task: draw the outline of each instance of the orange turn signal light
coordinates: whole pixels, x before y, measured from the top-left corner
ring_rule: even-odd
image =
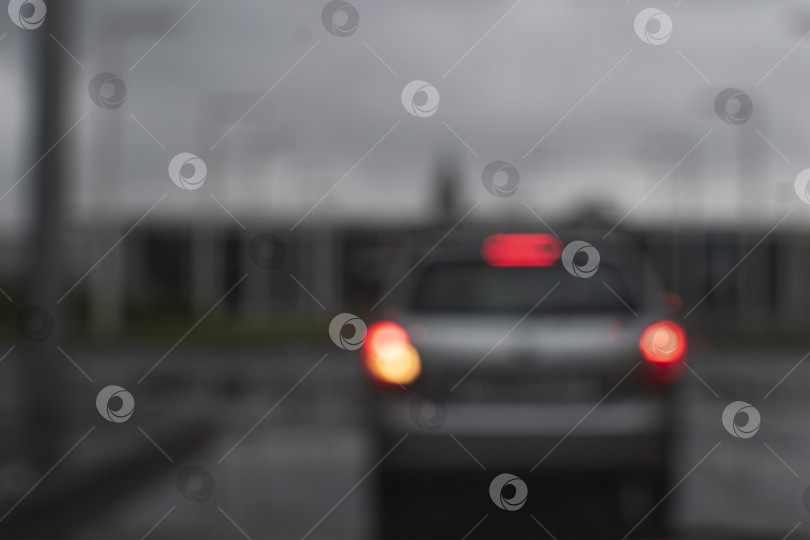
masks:
[[[419,354],[411,344],[408,334],[401,326],[389,321],[383,321],[370,325],[363,347],[363,353],[365,366],[369,373],[377,380],[384,383],[404,385],[409,384],[418,378],[421,371],[421,364]]]

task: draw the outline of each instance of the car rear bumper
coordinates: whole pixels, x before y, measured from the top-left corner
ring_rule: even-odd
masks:
[[[389,404],[380,411],[378,427],[380,450],[384,452],[406,437],[385,460],[386,469],[406,471],[462,471],[470,469],[508,468],[512,471],[535,469],[539,471],[585,470],[656,469],[666,465],[670,439],[671,424],[665,400],[639,400],[614,403],[572,405],[494,406],[448,404],[443,423],[420,428],[418,412],[406,404]]]

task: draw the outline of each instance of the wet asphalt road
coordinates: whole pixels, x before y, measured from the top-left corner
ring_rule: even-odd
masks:
[[[145,472],[135,488],[129,484],[109,500],[77,506],[81,519],[66,537],[179,539],[184,538],[373,538],[377,503],[374,472],[368,474],[376,460],[365,420],[362,375],[351,354],[319,350],[177,351],[139,385],[137,381],[161,351],[74,351],[70,354],[93,379],[92,384],[66,363],[66,376],[71,380],[72,440],[78,440],[92,425],[97,427],[15,512],[35,503],[39,492],[49,493],[48,483],[69,485],[117,454],[151,453],[166,463],[153,474]],[[803,363],[781,382],[806,351],[773,353],[705,354],[695,356],[679,398],[684,420],[683,438],[678,442],[678,471],[671,495],[675,503],[674,526],[680,536],[810,538],[810,514],[801,500],[810,478],[810,362]],[[134,393],[137,413],[124,424],[108,424],[96,413],[93,401],[98,390],[108,384],[119,384]],[[750,440],[731,437],[720,421],[725,405],[735,399],[752,403],[762,415],[761,428]],[[177,487],[178,472],[189,464],[208,470],[214,483],[210,498],[201,502],[188,501]],[[202,420],[210,432],[203,442],[168,452],[169,440],[179,431]],[[449,499],[447,512],[463,513],[470,505]],[[455,537],[462,538],[482,516],[475,514]],[[536,539],[564,531],[543,531],[538,524]],[[488,501],[487,491],[465,495]],[[112,474],[108,483],[117,486],[118,479]],[[483,526],[469,536],[490,531]],[[515,511],[508,518],[524,519]]]

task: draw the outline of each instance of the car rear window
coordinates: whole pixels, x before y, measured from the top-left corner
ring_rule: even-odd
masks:
[[[595,275],[589,278],[577,278],[569,274],[559,264],[551,267],[496,267],[474,261],[462,262],[434,263],[426,268],[417,281],[412,303],[412,310],[423,312],[511,312],[526,313],[560,281],[556,289],[534,310],[533,314],[554,313],[622,312],[630,314],[628,306],[635,311],[639,306],[615,267],[603,264]]]

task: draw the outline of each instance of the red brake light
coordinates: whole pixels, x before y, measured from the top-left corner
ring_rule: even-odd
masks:
[[[639,342],[639,349],[646,360],[658,364],[667,364],[676,362],[684,357],[687,349],[686,335],[678,325],[669,321],[659,321],[648,326],[643,332]]]
[[[481,254],[488,265],[501,267],[510,266],[551,266],[559,259],[562,252],[562,244],[558,238],[549,234],[496,234],[486,238],[482,244]]]
[[[369,327],[363,347],[363,353],[365,365],[370,374],[380,382],[404,385],[412,382],[419,376],[421,369],[419,354],[411,344],[408,334],[401,326],[389,321],[381,321],[373,324]]]

